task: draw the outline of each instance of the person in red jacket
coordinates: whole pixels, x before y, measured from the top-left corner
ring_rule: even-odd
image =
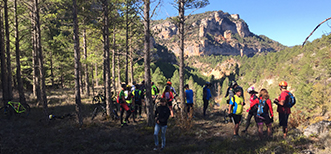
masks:
[[[254,87],[249,87],[247,90],[248,94],[249,92],[250,98],[250,108],[247,110],[248,114],[246,120],[246,126],[244,130],[241,132],[245,133],[249,127],[250,125],[251,118],[254,116],[255,118],[257,108],[256,104],[258,104],[259,100],[257,96],[255,95],[259,93],[257,92],[256,92]]]
[[[277,110],[277,111],[279,114],[279,125],[283,127],[283,138],[286,138],[288,129],[287,128],[289,116],[291,112],[290,108],[285,106],[286,103],[288,103],[289,91],[287,89],[287,82],[285,81],[281,81],[279,84],[279,85],[281,92],[280,96],[277,98],[275,98],[274,103],[278,105]]]
[[[171,115],[171,117],[174,117],[173,112],[172,105],[172,101],[174,98],[173,94],[170,89],[170,86],[166,86],[165,90],[162,95],[162,98],[165,98],[167,102]]]
[[[267,127],[268,136],[270,137],[272,134],[273,113],[273,110],[271,100],[269,99],[269,95],[267,90],[266,89],[262,89],[259,94],[259,100],[257,112],[255,119],[258,126],[258,133],[261,140],[263,136],[263,123],[265,123]]]

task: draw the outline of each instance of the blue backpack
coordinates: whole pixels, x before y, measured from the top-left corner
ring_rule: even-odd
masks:
[[[262,116],[266,114],[268,114],[268,106],[266,102],[266,100],[263,100],[259,99],[259,103],[257,105],[257,114],[258,116]]]
[[[296,104],[296,100],[293,94],[289,92],[288,91],[289,97],[288,95],[287,103],[285,105],[286,107],[291,108]]]

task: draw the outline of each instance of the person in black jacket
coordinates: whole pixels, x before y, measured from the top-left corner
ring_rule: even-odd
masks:
[[[155,112],[155,120],[156,122],[154,132],[155,148],[152,150],[158,150],[158,134],[161,129],[161,141],[162,139],[161,146],[161,150],[163,150],[165,146],[166,139],[165,135],[167,127],[167,122],[169,118],[170,114],[170,111],[166,104],[166,99],[162,98],[161,98],[160,102],[160,106],[158,106]]]

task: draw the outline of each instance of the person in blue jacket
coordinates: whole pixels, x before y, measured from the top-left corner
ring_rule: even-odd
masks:
[[[210,100],[212,96],[211,97],[211,92],[209,88],[210,87],[210,83],[208,82],[206,82],[205,86],[203,88],[203,100],[204,104],[203,109],[203,115],[206,116],[206,111],[209,104],[209,100]]]

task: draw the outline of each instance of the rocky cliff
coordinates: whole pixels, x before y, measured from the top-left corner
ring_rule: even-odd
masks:
[[[215,11],[213,12],[208,12],[201,14],[192,15],[186,17],[186,26],[185,55],[189,56],[196,55],[243,55],[252,56],[260,52],[278,51],[285,48],[284,46],[264,36],[257,36],[250,31],[246,22],[240,18],[238,14],[229,14],[222,11]],[[168,19],[155,21],[153,23],[152,29],[154,32],[155,43],[166,47],[176,55],[178,55],[180,50],[177,44],[178,40],[178,28],[169,17]]]

